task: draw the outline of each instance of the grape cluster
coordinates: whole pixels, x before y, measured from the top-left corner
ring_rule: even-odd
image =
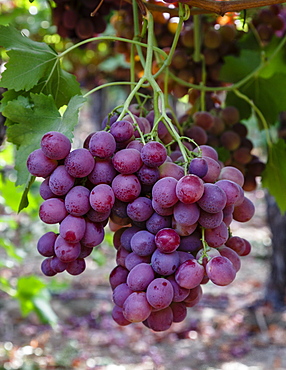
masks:
[[[247,240],[230,234],[231,221],[248,222],[254,214],[254,204],[243,194],[244,175],[234,166],[222,166],[215,149],[208,145],[201,145],[187,151],[189,160],[181,166],[173,161],[162,141],[149,136],[154,123],[154,111],[145,117],[134,114],[139,113],[133,106],[133,113],[118,120],[116,115],[104,120],[101,131],[94,132],[87,137],[82,148],[71,150],[71,144],[66,136],[58,132],[49,132],[42,137],[41,146],[29,155],[26,166],[32,175],[45,178],[40,187],[40,193],[44,200],[38,213],[42,221],[48,224],[59,224],[59,233],[48,232],[38,240],[38,252],[45,257],[42,264],[42,272],[50,277],[65,270],[72,275],[80,274],[85,269],[85,259],[104,238],[104,228],[107,224],[114,233],[113,241],[116,252],[116,266],[110,273],[109,280],[113,293],[114,308],[111,316],[120,325],[127,325],[134,322],[140,322],[154,331],[167,330],[173,322],[184,321],[188,308],[198,303],[202,295],[202,285],[210,281],[221,286],[231,284],[240,268],[240,257],[250,253],[251,247]],[[163,138],[170,134],[165,125],[161,121],[157,130]]]
[[[119,5],[115,0],[106,0],[102,1],[98,0],[54,0],[56,6],[52,8],[52,16],[53,22],[57,27],[57,33],[62,37],[71,39],[75,41],[84,40],[97,35],[105,31],[107,24],[106,18],[108,17],[112,10],[119,9],[119,6],[125,7],[130,5],[125,2]]]
[[[240,120],[239,111],[232,106],[202,112],[197,112],[192,115],[185,115],[181,118],[181,122],[184,128],[184,135],[191,138],[200,145],[206,144],[216,148],[220,155],[220,159],[224,164],[236,167],[243,173],[244,177],[243,190],[248,191],[256,190],[257,184],[257,178],[261,175],[266,165],[256,156],[252,153],[253,149],[253,143],[248,137],[248,128]]]

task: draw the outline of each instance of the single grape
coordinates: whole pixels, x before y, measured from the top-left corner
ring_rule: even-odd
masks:
[[[175,274],[175,279],[178,284],[182,287],[187,289],[191,289],[194,288],[200,284],[203,278],[205,272],[204,267],[200,264],[194,259],[191,259],[186,261],[178,267],[178,268]]]
[[[161,216],[166,217],[164,216],[169,216],[173,215],[174,207],[175,206],[167,207],[161,207],[161,205],[157,203],[153,198],[152,201],[152,206],[155,212]]]
[[[171,308],[169,307],[164,308],[164,309],[156,311],[152,311],[148,318],[147,317],[146,323],[147,327],[151,329],[156,332],[164,331],[168,330],[171,326],[173,321],[173,312]]]
[[[246,248],[245,239],[238,236],[233,236],[229,237],[225,244],[228,247],[235,251],[238,255],[242,256]]]
[[[221,167],[219,163],[219,162],[212,158],[205,156],[206,157],[202,157],[206,160],[208,167],[208,169],[206,175],[203,177],[202,178],[203,181],[207,183],[214,183],[219,177],[221,171]]]
[[[227,198],[226,205],[227,206],[232,205],[236,205],[241,204],[244,198],[244,194],[243,190],[240,185],[230,180],[223,179],[216,182],[216,185],[220,187],[225,193]]]
[[[123,283],[126,283],[126,281],[129,271],[125,268],[119,265],[115,266],[110,273],[109,278],[109,282],[112,289],[113,290],[119,285]]]
[[[151,233],[146,230],[140,230],[133,235],[130,241],[130,244],[132,251],[141,256],[147,256],[152,254],[155,250],[156,249],[155,238],[154,234]]]
[[[211,213],[216,213],[220,211],[222,211],[226,204],[227,200],[226,194],[225,193],[221,188],[214,184],[209,183],[205,183],[204,186],[204,192],[202,196],[198,201],[197,204],[205,211]]]
[[[174,295],[174,292],[173,287],[170,281],[164,278],[157,278],[153,280],[149,283],[149,284],[146,291],[146,298],[150,305],[156,309],[162,309],[168,307],[171,303],[173,299]]]
[[[55,255],[63,262],[68,263],[73,261],[77,259],[79,255],[81,250],[81,246],[79,242],[77,243],[70,243],[64,239],[59,235],[56,240],[55,243]]]
[[[83,237],[85,233],[86,227],[86,222],[84,218],[75,216],[68,214],[65,218],[60,224],[60,229],[59,227],[60,234],[65,240],[71,243],[76,243],[80,241]]]
[[[149,167],[144,164],[143,164],[137,173],[137,176],[141,183],[141,184],[148,185],[153,185],[159,178],[159,169],[156,167]]]
[[[181,237],[180,247],[179,245],[178,251],[183,251],[193,253],[193,252],[197,252],[202,246],[201,237],[201,233],[197,230],[192,233],[190,236]]]
[[[50,263],[50,267],[57,273],[60,273],[66,270],[68,263],[62,261],[56,256],[55,256],[51,259]]]
[[[221,255],[229,259],[232,263],[237,273],[240,270],[241,266],[241,261],[238,254],[233,250],[225,245],[223,245],[217,249]]]
[[[127,277],[126,284],[134,291],[141,291],[145,290],[154,279],[155,275],[154,271],[150,265],[150,264],[145,263],[142,263],[138,264],[132,268]],[[147,298],[148,300],[148,295]]]
[[[116,305],[113,308],[112,313],[112,317],[115,322],[119,325],[122,326],[126,326],[132,323],[126,319],[123,314],[123,309],[120,307]]]
[[[189,166],[189,173],[197,176],[200,178],[202,178],[207,174],[208,170],[208,164],[205,158],[200,157],[196,157],[192,159]]]
[[[223,211],[220,211],[216,213],[212,213],[206,212],[205,211],[201,209],[200,212],[200,218],[199,216],[198,222],[202,227],[207,228],[215,228],[219,226],[222,223],[224,215],[223,216]]]
[[[41,140],[41,148],[44,154],[49,158],[56,160],[60,160],[65,158],[69,153],[71,149],[71,143],[69,139],[63,134],[59,132],[55,131],[50,131],[43,135],[43,136]]]
[[[133,221],[140,222],[145,221],[151,217],[154,211],[152,205],[152,200],[146,197],[138,197],[127,205],[127,214]]]
[[[245,197],[242,203],[234,207],[233,217],[234,219],[235,220],[239,222],[246,222],[250,220],[254,215],[255,211],[255,207],[253,203],[249,198]]]
[[[244,183],[244,176],[240,170],[235,167],[231,166],[226,166],[222,168],[219,177],[219,179],[225,179],[230,180],[236,183],[242,187]]]
[[[52,192],[49,186],[49,176],[42,181],[42,182],[39,189],[39,193],[41,197],[45,200],[48,200],[46,199],[57,197],[57,195]]]
[[[119,174],[113,179],[112,184],[112,188],[116,197],[120,200],[124,202],[130,202],[137,198],[140,194],[141,190],[141,186],[139,181],[137,177],[133,174],[126,175],[122,174]]]
[[[110,185],[104,184],[100,184],[98,185],[97,185],[91,190],[89,199],[91,207],[96,211],[101,213],[105,213],[111,210],[114,204],[115,200],[115,196],[113,190]]]
[[[181,225],[186,226],[194,225],[198,221],[200,214],[200,210],[196,203],[189,204],[181,203],[183,202],[178,202],[174,207],[174,217],[175,221]]]
[[[216,161],[218,161],[218,154],[216,150],[212,147],[208,145],[200,145],[199,148],[197,147],[192,151],[196,152],[194,153],[201,154],[201,156],[205,158],[205,157],[209,157],[215,160]]]
[[[128,296],[125,301],[123,305],[123,314],[126,319],[131,322],[141,322],[147,319],[151,312],[151,305],[148,303],[145,292],[134,292]]]
[[[149,264],[151,260],[151,256],[150,255],[146,256],[140,256],[136,253],[132,252],[126,256],[124,263],[125,261],[125,267],[130,271],[137,265],[141,263],[147,263]]]
[[[58,166],[58,162],[56,160],[48,158],[48,157],[44,155],[43,151],[41,149],[37,149],[30,153],[28,157],[27,162],[27,168],[28,170],[33,176],[42,177],[44,178],[49,176],[56,168]]]
[[[158,167],[164,163],[167,157],[167,151],[163,144],[160,143],[155,141],[150,141],[142,148],[141,153],[141,157],[144,164],[150,167]]]
[[[180,201],[186,204],[189,204],[197,202],[201,197],[203,195],[204,189],[204,184],[203,182],[198,176],[189,174],[183,177],[179,180],[176,186],[176,194],[179,200]]]
[[[173,322],[177,322],[176,323],[184,321],[184,320],[187,316],[187,308],[185,303],[183,302],[172,302],[170,306],[171,310],[172,308],[173,316]]]
[[[92,184],[96,185],[101,184],[106,184],[111,185],[112,181],[114,178],[118,173],[113,166],[112,161],[110,158],[104,159],[98,159],[98,157],[95,161],[94,167],[90,174],[89,173],[88,178]]]
[[[167,276],[172,274],[175,272],[179,265],[180,260],[179,259],[179,253],[176,251],[167,254],[160,252],[157,248],[153,253],[151,259],[151,264],[154,271],[160,275]]]
[[[76,216],[82,216],[86,214],[90,209],[90,204],[89,200],[90,192],[87,188],[81,185],[76,185],[78,186],[75,186],[71,189],[69,191],[66,195],[64,200],[66,209],[71,215]]]
[[[159,168],[159,177],[160,179],[166,177],[171,177],[177,180],[180,180],[184,175],[184,170],[182,167],[175,163],[169,162],[166,160]]]
[[[47,258],[43,260],[41,264],[41,270],[44,275],[49,276],[54,276],[56,275],[56,271],[53,270],[51,266],[51,262],[52,258]]]
[[[117,121],[112,124],[110,128],[110,132],[114,137],[116,141],[117,142],[121,143],[129,140],[133,137],[134,133],[134,129],[132,124],[128,121],[122,120],[121,121]]]
[[[81,238],[81,242],[83,246],[92,247],[98,246],[103,240],[104,238],[104,229],[102,224],[93,222],[87,219],[86,220],[86,227],[84,235],[82,239]]]
[[[180,237],[176,231],[171,228],[164,228],[157,232],[155,236],[155,243],[160,252],[165,253],[171,253],[173,252],[179,247],[180,243]]]
[[[176,186],[178,182],[177,180],[171,177],[164,177],[156,182],[153,187],[152,190],[152,197],[155,202],[161,207],[164,208],[168,208],[176,204],[178,200],[178,198],[176,194]]]
[[[223,256],[217,256],[212,258],[211,258],[206,265],[206,271],[207,275],[212,282],[217,285],[222,286],[228,285],[235,279],[236,273],[235,269],[231,261],[227,258]]]
[[[140,153],[135,149],[122,149],[115,153],[112,159],[113,167],[114,165],[115,170],[122,174],[132,174],[138,171],[142,165],[143,164],[142,162]]]
[[[40,254],[45,257],[50,257],[54,256],[54,244],[56,239],[58,235],[54,232],[50,231],[51,232],[47,232],[40,237],[37,243],[37,249]]]
[[[167,277],[167,279],[171,284],[172,285],[174,294],[173,295],[173,302],[182,302],[189,294],[190,290],[182,287],[176,282],[174,275],[171,275]]]
[[[76,178],[82,178],[88,176],[92,171],[94,167],[94,163],[95,163],[93,156],[91,154],[87,149],[83,148],[79,148],[72,151],[70,153],[65,159],[64,163],[67,170],[70,175]]]
[[[75,178],[69,174],[65,166],[63,165],[59,165],[51,174],[49,180],[49,186],[52,192],[58,196],[61,196],[67,194],[69,190],[73,187],[75,182]]]
[[[205,229],[205,239],[207,243],[210,247],[217,248],[223,245],[227,240],[229,236],[228,228],[227,227],[223,221],[220,225],[214,228],[210,229]]]
[[[170,216],[162,216],[155,212],[154,211],[150,218],[146,221],[146,226],[147,230],[153,234],[155,234],[162,229],[171,227],[172,223],[172,220]]]
[[[103,159],[112,157],[116,149],[116,142],[114,137],[111,133],[104,131],[97,131],[90,139],[89,146],[89,150],[93,157],[94,156]]]
[[[128,283],[123,283],[121,284],[120,284],[114,288],[112,298],[113,296],[113,301],[115,304],[116,305],[122,308],[125,300],[133,291],[127,284]]]
[[[55,224],[61,222],[68,214],[64,204],[64,200],[57,198],[51,198],[46,200],[40,205],[39,212],[39,216],[41,220],[45,223],[50,224]]]

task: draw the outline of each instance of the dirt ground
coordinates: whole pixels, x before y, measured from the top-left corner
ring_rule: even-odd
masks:
[[[58,281],[67,281],[71,283],[68,289],[52,294],[52,306],[59,318],[58,325],[54,328],[40,324],[37,316],[33,314],[24,319],[21,315],[17,303],[3,293],[0,302],[0,369],[43,370],[67,369],[134,370],[241,370],[286,370],[286,311],[274,312],[270,306],[263,304],[264,289],[268,274],[268,258],[271,251],[271,236],[264,220],[265,210],[262,191],[258,190],[251,195],[256,204],[256,215],[252,221],[243,226],[236,224],[232,225],[233,234],[245,237],[252,243],[252,254],[242,258],[242,267],[233,283],[226,287],[219,287],[209,282],[203,288],[204,294],[200,303],[189,310],[187,318],[183,323],[174,324],[169,330],[163,333],[155,333],[140,324],[133,324],[126,327],[120,327],[111,319],[112,302],[108,279],[109,273],[114,266],[114,250],[107,248],[107,263],[102,267],[98,267],[92,260],[88,260],[87,270],[77,278],[62,274]],[[26,267],[32,270],[39,261],[29,261]]]

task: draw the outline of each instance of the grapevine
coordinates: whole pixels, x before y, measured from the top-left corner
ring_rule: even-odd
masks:
[[[281,17],[271,8],[276,21],[265,25],[262,16],[253,22],[254,34],[265,47],[270,43],[272,53],[266,57],[264,51],[259,54],[259,61],[248,74],[226,84],[215,77],[227,58],[234,58],[239,52],[239,46],[232,47],[240,38],[234,26],[221,27],[218,32],[210,22],[205,28],[204,41],[200,39],[201,19],[186,2],[179,2],[175,8],[178,19],[175,30],[169,33],[164,46],[155,38],[156,32],[163,33],[170,27],[168,22],[155,23],[159,4],[140,2],[141,7],[133,0],[131,4],[126,3],[113,17],[117,36],[101,35],[107,26],[102,16],[117,8],[111,1],[80,4],[80,17],[68,0],[64,6],[59,0],[53,11],[53,18],[60,35],[78,42],[59,54],[46,46],[30,43],[43,59],[36,69],[40,77],[33,80],[23,79],[17,87],[11,83],[9,62],[2,78],[2,85],[9,90],[3,94],[2,111],[8,122],[8,139],[18,146],[25,159],[28,175],[17,165],[19,174],[18,183],[27,183],[20,208],[27,206],[27,195],[35,177],[41,177],[40,194],[43,200],[39,210],[39,217],[45,224],[59,224],[58,232],[48,231],[38,240],[37,249],[43,260],[41,266],[42,273],[49,277],[65,271],[73,276],[83,273],[86,267],[86,258],[103,242],[107,226],[114,234],[113,242],[116,253],[116,267],[110,272],[109,281],[113,294],[114,306],[111,317],[122,327],[138,321],[153,331],[163,331],[184,320],[188,309],[197,304],[203,295],[203,286],[209,282],[222,286],[232,284],[241,266],[241,258],[251,253],[251,244],[245,239],[232,234],[232,221],[246,223],[254,216],[254,205],[244,192],[256,189],[258,177],[265,171],[266,164],[252,153],[253,144],[248,137],[248,129],[241,119],[239,109],[218,97],[220,92],[231,92],[255,112],[266,133],[270,160],[276,147],[268,131],[269,126],[260,107],[240,89],[266,70],[271,60],[276,60],[285,45],[285,28]],[[130,61],[130,77],[128,81],[109,82],[93,88],[83,95],[73,78],[61,69],[60,60],[77,48],[97,41],[107,41],[125,45],[124,54]],[[101,124],[102,129],[87,136],[81,148],[72,148],[71,138],[79,110],[86,98],[100,89],[117,85],[128,86],[130,90],[125,102],[115,107]],[[35,111],[37,119],[47,104],[54,118],[49,130],[43,127],[37,129],[34,116],[31,125],[38,140],[32,146],[19,141],[19,131],[25,123],[12,104],[26,112]],[[180,118],[172,109],[169,99],[170,94],[178,98],[186,95],[192,106]],[[58,91],[64,88],[60,81],[65,79],[73,86],[74,94],[59,97],[52,88],[57,80]],[[120,27],[119,12],[123,13],[133,26],[132,38]],[[21,50],[8,38],[2,45],[10,51],[11,65],[13,65],[13,55]],[[11,31],[25,52],[25,39],[14,30],[2,27],[1,32],[7,36]],[[97,23],[86,14],[86,8],[102,22]],[[276,31],[278,40],[273,51],[271,41]],[[66,112],[61,116],[57,110],[67,104]],[[135,59],[140,62],[140,68],[136,68]],[[199,7],[205,2],[199,1],[195,5]],[[150,92],[143,94],[142,88]]]

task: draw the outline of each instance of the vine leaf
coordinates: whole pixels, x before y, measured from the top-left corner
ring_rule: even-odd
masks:
[[[286,158],[286,144],[283,139],[279,139],[276,143],[269,147],[268,158],[265,169],[262,175],[262,183],[263,187],[268,189],[269,193],[274,197],[279,208],[282,214],[286,211],[286,198],[284,192],[280,190],[285,187],[286,183],[286,170],[285,166]]]
[[[16,99],[7,103],[3,110],[3,115],[11,121],[7,129],[7,136],[8,140],[17,146],[17,152],[15,164],[15,168],[18,172],[16,185],[27,183],[29,187],[29,173],[26,167],[26,161],[30,153],[34,150],[40,147],[40,141],[42,136],[47,132],[52,130],[61,132],[66,135],[71,140],[73,136],[73,130],[78,121],[78,116],[79,110],[85,100],[82,96],[76,95],[71,99],[62,117],[56,106],[52,96],[48,96],[43,94],[32,94],[28,97],[20,96]],[[24,199],[20,202],[25,204]],[[24,193],[27,193],[26,188]]]
[[[22,90],[30,90],[44,75],[49,75],[55,65],[58,61],[56,52],[50,47],[44,43],[34,41],[25,36],[11,25],[7,26],[0,26],[0,45],[8,50],[9,61],[6,65],[6,70],[2,73],[1,86],[3,87],[17,91]]]

